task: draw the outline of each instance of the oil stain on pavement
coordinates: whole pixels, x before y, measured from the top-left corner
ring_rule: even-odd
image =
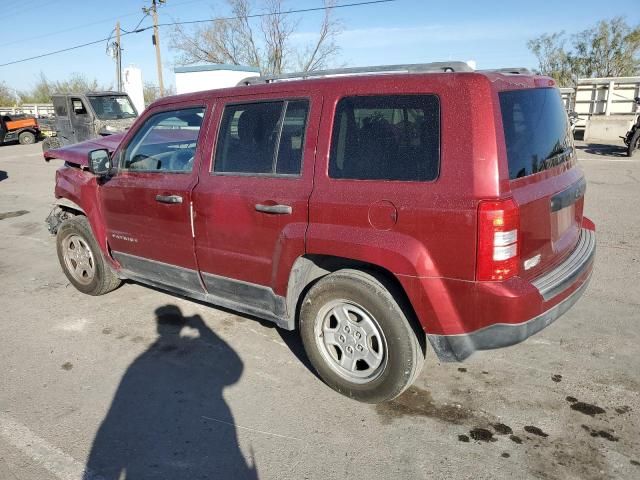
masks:
[[[471,445],[483,445],[495,444],[502,450],[494,453],[505,459],[511,458],[515,450],[526,453],[529,472],[556,479],[563,469],[579,474],[581,478],[608,478],[605,474],[610,468],[606,443],[620,444],[624,441],[615,430],[607,425],[596,425],[592,426],[576,423],[577,432],[569,425],[554,436],[549,434],[539,427],[531,424],[521,426],[518,432],[499,417],[494,417],[489,413],[476,411],[463,403],[451,402],[436,402],[428,390],[413,386],[392,401],[376,405],[375,410],[383,424],[387,425],[404,417],[424,417],[455,426],[467,426],[468,430],[463,432],[452,430],[459,443]],[[571,395],[565,398],[572,410],[607,423],[615,418],[606,415],[607,410],[597,405],[581,401]],[[617,416],[627,415],[632,410],[627,404],[616,407],[611,407]],[[562,375],[552,375],[552,379],[556,384],[561,381]],[[632,465],[640,466],[636,460],[629,459]],[[506,445],[500,437],[510,440]],[[579,435],[581,430],[588,435]]]

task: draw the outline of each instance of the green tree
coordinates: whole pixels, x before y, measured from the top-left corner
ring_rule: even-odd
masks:
[[[601,20],[594,26],[571,36],[569,42],[564,32],[544,34],[527,42],[527,46],[537,58],[539,72],[552,77],[562,86],[574,86],[578,78],[632,76],[640,73],[640,24],[631,28],[621,16],[609,20]]]
[[[565,48],[566,40],[564,31],[550,34],[544,34],[527,42],[527,46],[538,59],[538,71],[542,74],[547,75],[553,78],[562,86],[569,85],[575,83],[573,61],[570,55]]]
[[[13,89],[7,86],[4,82],[0,82],[0,105],[5,107],[9,106],[13,106],[16,102],[16,98],[13,92]]]
[[[608,21],[601,21],[594,27],[583,31],[574,36],[573,44],[574,50],[574,60],[575,66],[583,77],[599,77],[632,76],[640,72],[640,25],[630,28],[621,16]]]
[[[51,94],[60,93],[82,93],[92,91],[108,90],[112,88],[111,85],[100,85],[96,79],[89,80],[86,76],[78,73],[73,73],[67,80],[51,81],[47,79],[44,73],[40,73],[39,79],[31,90],[23,91],[19,92],[21,103],[51,103]]]

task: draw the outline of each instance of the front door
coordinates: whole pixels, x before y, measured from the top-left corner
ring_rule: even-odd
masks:
[[[303,98],[272,94],[268,97],[223,100],[213,123],[218,134],[214,151],[206,155],[211,161],[210,165],[203,164],[199,183],[194,192],[196,251],[203,280],[208,292],[234,302],[252,305],[263,311],[278,312],[282,305],[290,267],[297,257],[304,254],[308,214],[308,200],[312,190],[315,143],[320,116],[322,96],[314,93]]]
[[[92,118],[89,112],[88,105],[85,104],[86,100],[84,101],[78,97],[70,97],[70,120],[72,132],[73,143],[84,141],[94,137]]]
[[[170,110],[150,111],[135,133],[129,137],[129,141],[113,156],[119,165],[117,174],[105,182],[100,188],[103,211],[107,228],[107,239],[114,258],[119,262],[127,274],[164,286],[191,291],[202,291],[195,259],[193,237],[191,207],[191,192],[198,180],[197,169],[200,151],[198,140],[205,113],[205,106],[188,104],[178,106],[172,105]]]
[[[69,112],[69,100],[67,96],[53,96],[52,99],[55,115],[55,123],[54,123],[56,134],[61,145],[66,145],[75,143],[75,140],[73,130],[71,126]]]

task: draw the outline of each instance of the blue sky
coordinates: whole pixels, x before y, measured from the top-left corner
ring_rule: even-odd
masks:
[[[631,25],[640,23],[640,10],[637,0],[619,0],[612,2],[589,0],[539,1],[535,2],[460,0],[453,2],[417,0],[397,0],[391,3],[340,9],[338,13],[346,28],[339,40],[342,51],[337,63],[353,66],[399,63],[417,63],[446,60],[476,60],[479,69],[506,66],[536,66],[535,59],[526,48],[526,41],[542,33],[563,30],[572,33],[585,29],[604,17],[624,16]],[[22,0],[0,0],[3,8],[0,44],[0,62],[15,60],[107,37],[119,18],[124,29],[132,29],[142,17],[141,7],[149,4],[151,0],[30,0],[28,9]],[[41,71],[52,80],[66,79],[74,71],[107,85],[115,83],[115,67],[113,61],[105,52],[105,44],[98,44],[70,52],[0,68],[0,80],[19,90],[28,89],[36,82]],[[224,0],[169,0],[159,9],[160,21],[203,19],[228,13]],[[157,83],[154,51],[151,42],[151,31],[123,37],[123,67],[133,64],[142,69],[144,81]],[[169,28],[161,30],[161,39],[165,84],[174,84],[175,53],[168,48]],[[299,26],[298,42],[310,38],[319,25],[322,12],[304,14]],[[288,0],[289,8],[305,8],[321,6],[322,0]],[[351,3],[359,0],[338,0],[338,3]],[[151,25],[148,18],[141,26]]]

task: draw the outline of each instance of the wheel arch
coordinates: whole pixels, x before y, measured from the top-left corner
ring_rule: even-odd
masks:
[[[60,197],[54,202],[54,206],[56,206],[66,211],[75,215],[82,215],[87,216],[87,215],[83,208],[75,202],[65,197]]]
[[[347,269],[357,270],[371,275],[389,290],[394,297],[405,314],[419,341],[424,353],[426,346],[426,335],[418,319],[415,311],[402,285],[396,276],[390,271],[382,266],[371,263],[344,257],[316,254],[309,254],[297,258],[291,270],[287,290],[286,305],[291,330],[296,329],[298,325],[300,308],[308,290],[322,278],[338,270]]]

